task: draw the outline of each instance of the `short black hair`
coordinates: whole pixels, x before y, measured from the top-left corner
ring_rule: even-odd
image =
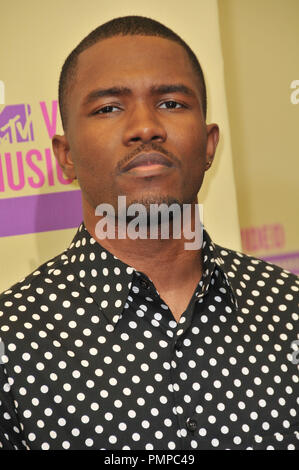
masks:
[[[67,100],[70,87],[70,82],[75,78],[77,62],[79,54],[101,40],[116,36],[140,35],[160,37],[171,40],[181,45],[186,51],[191,61],[193,68],[199,79],[200,90],[204,115],[206,119],[207,105],[206,86],[203,72],[200,64],[196,56],[189,46],[185,42],[184,40],[169,28],[157,21],[147,17],[139,16],[126,16],[113,19],[101,25],[95,29],[84,38],[69,55],[65,61],[62,67],[59,80],[59,105],[63,128],[66,129],[67,119]]]

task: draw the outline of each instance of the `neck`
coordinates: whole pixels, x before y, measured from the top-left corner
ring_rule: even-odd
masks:
[[[169,223],[169,238],[161,238],[161,224],[158,230],[158,238],[150,238],[150,231],[148,227],[146,230],[146,238],[131,239],[128,229],[124,238],[119,238],[118,227],[118,221],[115,222],[115,227],[114,238],[98,238],[97,224],[101,218],[94,215],[94,210],[83,201],[84,224],[89,232],[103,247],[125,263],[144,273],[153,281],[157,288],[165,289],[177,286],[182,281],[187,282],[195,279],[199,280],[201,276],[202,272],[201,230],[199,228],[198,207],[195,200],[190,206],[190,210],[189,214],[182,214],[179,230],[174,230],[180,237],[174,238],[173,224]],[[193,236],[193,241],[190,237],[190,231]]]

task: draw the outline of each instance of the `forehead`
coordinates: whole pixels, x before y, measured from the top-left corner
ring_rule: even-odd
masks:
[[[118,36],[102,40],[85,50],[79,55],[76,70],[76,78],[73,90],[78,98],[98,86],[124,85],[130,84],[131,88],[139,84],[151,86],[155,82],[171,82],[175,81],[184,82],[196,88],[197,79],[187,52],[181,45],[173,41],[161,37],[133,35],[135,36]]]

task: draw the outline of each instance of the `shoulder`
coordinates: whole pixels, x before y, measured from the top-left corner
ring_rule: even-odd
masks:
[[[49,293],[51,290],[51,285],[59,284],[58,277],[62,270],[67,269],[68,259],[66,250],[42,264],[35,270],[6,290],[0,294],[0,335],[9,329],[8,322],[12,325],[17,322],[22,317],[23,322],[26,318],[30,305],[33,305],[38,298],[38,304],[41,306],[46,298],[49,299]]]
[[[289,271],[278,266],[255,257],[216,245],[217,261],[219,267],[223,273],[233,292],[240,312],[257,314],[265,318],[274,315],[278,315],[284,318],[298,316],[299,304],[299,277]]]
[[[280,284],[295,285],[294,291],[299,292],[299,277],[293,273],[279,266],[258,258],[244,253],[223,247],[219,245],[215,244],[218,255],[218,259],[220,263],[231,278],[235,277],[255,280],[258,278],[268,279],[272,282]],[[283,282],[279,282],[280,278]]]

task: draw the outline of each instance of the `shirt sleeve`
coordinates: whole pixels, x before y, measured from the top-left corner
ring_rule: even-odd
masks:
[[[11,390],[4,365],[0,363],[0,450],[28,450],[18,418],[13,396]]]

